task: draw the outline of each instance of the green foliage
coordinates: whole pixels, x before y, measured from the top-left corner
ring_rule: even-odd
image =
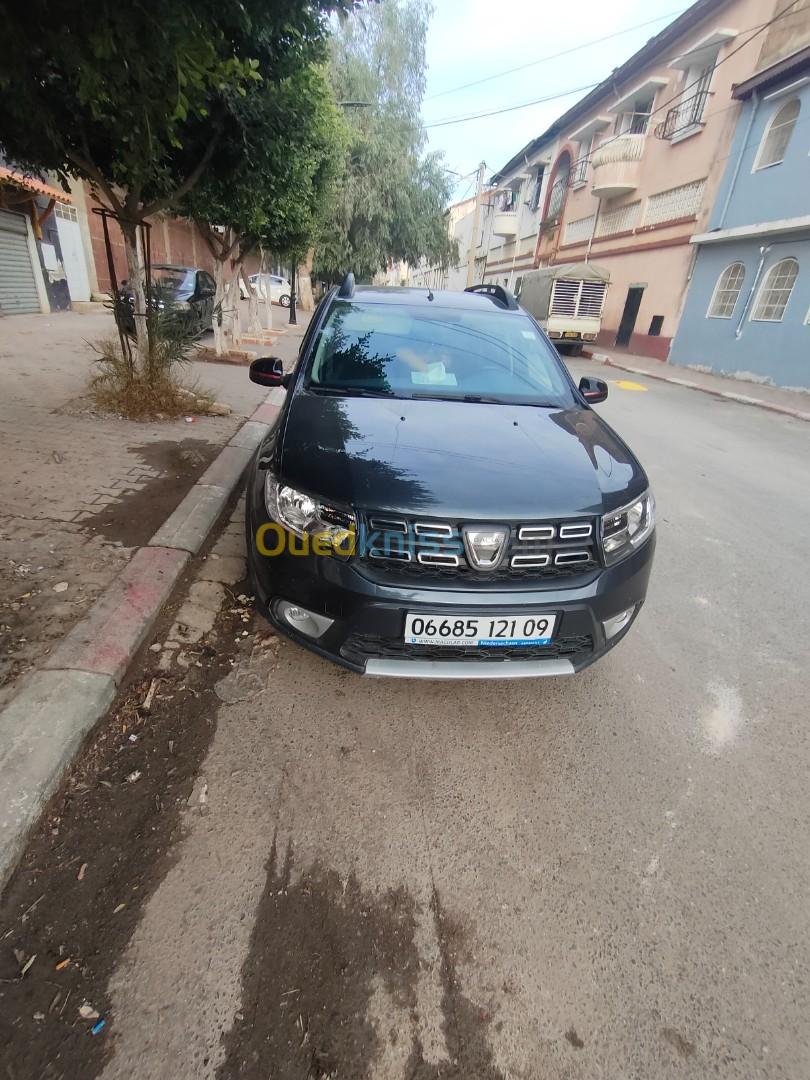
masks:
[[[337,100],[371,103],[372,107],[347,110],[349,141],[334,199],[322,227],[314,266],[315,275],[336,282],[351,268],[360,278],[370,278],[391,260],[403,259],[413,263],[424,257],[443,264],[452,260],[455,246],[449,241],[445,211],[452,190],[440,155],[424,153],[424,131],[418,116],[425,85],[425,41],[430,8],[423,0],[383,0],[378,4],[358,12],[337,30],[330,42],[330,76]]]
[[[354,0],[185,0],[122,3],[118,0],[31,0],[6,3],[0,0],[0,25],[3,29],[3,62],[0,68],[0,149],[6,158],[32,170],[51,169],[63,178],[72,173],[92,181],[112,205],[123,203],[127,216],[137,218],[148,211],[164,207],[195,182],[229,122],[253,90],[266,82],[277,83],[323,55],[328,10],[349,7]]]
[[[181,205],[182,212],[192,218],[225,226],[239,237],[237,256],[246,253],[260,242],[277,253],[303,249],[313,241],[318,211],[330,194],[344,148],[345,126],[321,66],[305,65],[277,83],[266,83],[246,94],[232,111],[232,121],[224,133],[206,176],[187,194]]]

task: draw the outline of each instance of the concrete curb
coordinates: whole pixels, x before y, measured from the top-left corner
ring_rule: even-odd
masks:
[[[137,551],[121,575],[112,583],[42,665],[27,677],[10,703],[0,713],[0,888],[6,883],[24,849],[27,837],[88,733],[109,708],[133,658],[145,640],[190,559],[200,549],[240,481],[256,447],[277,418],[285,393],[275,389],[231,439],[189,493],[146,546]]]
[[[700,391],[713,396],[743,404],[754,406],[773,412],[810,423],[810,412],[796,410],[752,396],[716,389],[702,385],[694,381],[647,370],[618,362],[607,354],[583,349],[581,355],[596,362],[644,377],[656,379],[686,388]]]

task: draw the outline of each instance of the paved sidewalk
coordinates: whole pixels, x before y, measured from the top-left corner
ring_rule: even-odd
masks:
[[[0,606],[0,708],[10,699],[21,675],[44,662],[52,648],[89,609],[93,601],[124,568],[137,547],[146,543],[249,415],[262,403],[267,392],[249,381],[246,368],[223,364],[193,363],[189,374],[234,409],[231,416],[142,422],[95,416],[84,396],[94,357],[88,343],[114,333],[111,316],[105,313],[4,317],[0,323],[0,368],[4,388],[0,403]],[[301,313],[299,327],[281,336],[273,352],[292,362],[308,319]]]
[[[787,390],[767,385],[701,371],[630,353],[618,348],[584,349],[582,355],[596,361],[636,374],[659,379],[691,389],[695,389],[744,404],[757,406],[810,422],[810,394]]]

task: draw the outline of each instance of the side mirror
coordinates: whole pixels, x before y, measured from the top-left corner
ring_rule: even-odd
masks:
[[[587,403],[592,404],[603,402],[608,397],[608,388],[607,383],[600,379],[588,377],[582,377],[578,385],[578,390]]]
[[[284,385],[285,375],[281,359],[274,357],[259,357],[250,364],[249,373],[250,380],[263,386],[278,387]]]

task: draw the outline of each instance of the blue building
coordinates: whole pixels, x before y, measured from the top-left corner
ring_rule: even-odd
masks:
[[[764,69],[734,89],[733,96],[743,103],[707,232],[691,238],[697,249],[693,272],[680,323],[670,351],[670,362],[768,381],[780,386],[810,388],[810,50],[810,46]]]

